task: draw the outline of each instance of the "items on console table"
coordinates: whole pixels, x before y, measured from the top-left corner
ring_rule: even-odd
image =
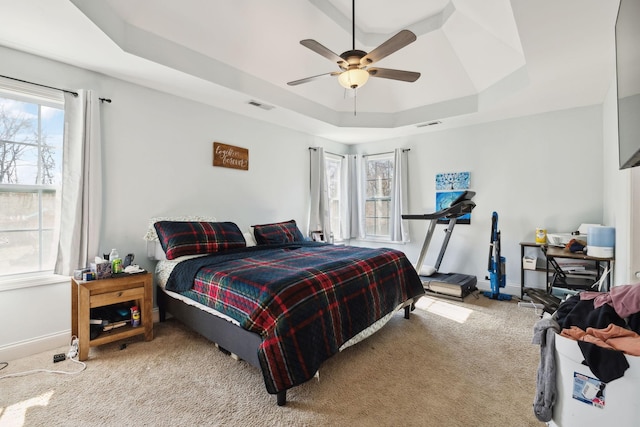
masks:
[[[153,340],[152,296],[153,274],[145,272],[136,274],[128,274],[115,278],[90,281],[83,281],[71,278],[72,335],[78,336],[79,350],[79,361],[87,360],[90,347],[97,346],[133,336],[144,335],[145,341]],[[94,339],[90,336],[91,309],[132,302],[140,311],[140,327],[135,327],[130,324],[110,330],[106,330]]]
[[[520,297],[521,299],[528,288],[526,285],[527,271],[545,272],[545,288],[547,287],[548,279],[548,270],[546,266],[542,267],[538,262],[538,257],[527,254],[526,249],[529,248],[534,248],[536,251],[536,255],[540,255],[544,256],[544,254],[540,252],[540,248],[545,245],[543,244],[532,242],[520,242],[521,253],[520,254],[521,266],[520,279]]]
[[[580,252],[573,252],[561,247],[548,246],[543,248],[547,262],[547,270],[552,271],[548,268],[551,264],[555,273],[552,280],[548,281],[547,291],[551,292],[553,287],[560,287],[573,288],[571,287],[583,288],[579,285],[573,286],[564,276],[570,279],[569,275],[574,274],[574,278],[578,279],[582,278],[584,282],[594,284],[599,280],[604,279],[601,291],[609,291],[612,281],[614,257],[603,257],[593,256]],[[562,261],[585,262],[592,263],[595,268],[591,270],[592,277],[588,276],[590,270],[586,269],[582,272],[566,267],[572,264],[564,262],[565,268],[562,267]]]
[[[554,289],[583,290],[593,288],[601,278],[604,284],[601,290],[606,291],[610,288],[612,280],[614,257],[606,258],[591,256],[582,252],[572,252],[565,248],[545,245],[529,242],[521,242],[521,293],[530,297],[532,301],[543,305],[546,312],[553,313],[557,309],[561,300],[553,294]],[[545,289],[529,287],[525,285],[526,273],[530,268],[526,268],[525,253],[525,248],[537,248],[545,258],[545,266],[543,267],[538,264],[531,264],[531,270],[545,273]],[[588,268],[583,266],[589,264]]]

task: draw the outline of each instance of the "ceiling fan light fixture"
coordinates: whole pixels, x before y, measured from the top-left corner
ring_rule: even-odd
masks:
[[[369,73],[362,69],[355,68],[342,72],[338,77],[339,82],[345,89],[354,89],[362,87],[367,82],[369,77]]]

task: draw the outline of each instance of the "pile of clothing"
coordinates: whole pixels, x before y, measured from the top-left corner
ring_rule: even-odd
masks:
[[[586,291],[575,295],[560,304],[559,308],[552,316],[539,320],[534,327],[533,343],[541,346],[541,357],[537,377],[537,388],[534,403],[534,413],[541,422],[551,421],[553,404],[555,400],[556,392],[555,375],[556,377],[554,335],[558,333],[568,338],[576,340],[584,358],[584,362],[599,380],[606,383],[622,377],[629,366],[625,355],[640,356],[640,284],[614,286],[608,293]]]

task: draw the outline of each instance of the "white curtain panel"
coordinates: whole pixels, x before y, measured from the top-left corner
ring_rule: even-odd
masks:
[[[62,198],[60,236],[54,273],[69,276],[76,269],[84,267],[99,253],[99,246],[102,206],[102,182],[100,112],[99,98],[90,91],[79,90],[77,97],[72,94],[65,93],[65,127],[64,132]]]
[[[408,200],[407,191],[407,173],[408,153],[403,149],[394,149],[394,172],[392,182],[392,190],[390,220],[390,240],[394,242],[409,242],[408,224],[402,219],[401,214],[407,212],[407,204]]]
[[[349,190],[349,163],[347,155],[343,155],[340,164],[341,170],[340,177],[341,175],[340,186],[341,202],[339,207],[340,211],[340,225],[339,236],[335,236],[342,240],[349,240],[351,236],[350,204],[351,197]],[[334,236],[336,234],[334,229]]]
[[[365,184],[363,158],[360,154],[345,155],[345,161],[347,168],[346,180],[348,189],[345,194],[347,195],[345,206],[346,205],[349,213],[344,217],[348,225],[347,229],[349,233],[347,238],[364,239],[366,230],[365,223],[364,207],[365,201]]]
[[[326,163],[324,149],[321,147],[312,147],[310,151],[310,209],[308,231],[322,231],[326,239],[331,234],[330,215],[328,192],[328,183],[326,173]]]

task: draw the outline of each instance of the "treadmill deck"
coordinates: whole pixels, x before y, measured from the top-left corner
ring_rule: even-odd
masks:
[[[477,289],[477,280],[476,276],[457,273],[441,273],[437,272],[430,276],[420,276],[425,289],[434,293],[456,297],[462,299],[472,292]]]

